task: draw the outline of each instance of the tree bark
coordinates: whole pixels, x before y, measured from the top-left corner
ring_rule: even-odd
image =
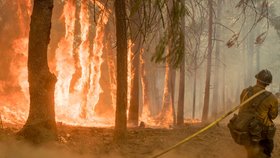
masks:
[[[126,114],[127,104],[127,55],[128,57],[127,50],[127,34],[126,13],[126,7],[125,0],[115,0],[115,6],[116,28],[116,36],[117,42],[116,40],[117,48],[117,90],[116,109],[115,130],[114,134],[114,138],[115,142],[119,143],[123,143],[126,142],[127,128],[127,118]]]
[[[184,94],[185,88],[185,56],[184,54],[183,59],[180,68],[180,73],[179,90],[178,106],[177,111],[177,124],[178,126],[182,126],[184,123],[184,98],[185,92]],[[185,52],[185,16],[182,16],[181,19],[181,26],[182,46],[183,52]],[[185,8],[185,0],[180,0],[181,6],[182,4]]]
[[[141,77],[140,75],[141,84],[139,88],[142,88],[142,98],[143,104],[141,113],[140,111],[140,116],[143,117],[144,111],[145,110],[152,110],[150,109],[151,103],[150,82],[151,72],[152,74],[151,64],[149,62],[149,58],[148,54],[144,54],[147,52],[141,52],[140,57],[141,57],[140,62],[141,64],[140,69]]]
[[[130,25],[131,37],[132,41],[134,44],[132,47],[132,54],[131,59],[132,65],[131,74],[132,72],[131,87],[131,94],[129,111],[129,115],[128,120],[130,125],[134,126],[138,126],[139,118],[139,104],[140,99],[139,95],[140,81],[140,61],[141,41],[141,35],[139,32],[140,21],[142,13],[142,9],[140,6],[135,13],[130,17]],[[134,0],[131,0],[130,3],[131,7],[131,11],[133,8],[136,4]]]
[[[54,94],[56,79],[55,75],[50,72],[48,67],[47,54],[48,46],[50,39],[51,20],[52,14],[53,4],[53,0],[35,0],[34,5],[33,12],[31,18],[30,30],[29,39],[28,62],[28,76],[30,96],[30,106],[29,115],[26,123],[19,133],[22,136],[28,140],[34,143],[40,143],[57,139],[57,132],[55,119],[54,102]]]
[[[185,61],[183,58],[182,63],[180,69],[180,73],[179,90],[178,106],[177,111],[177,124],[178,126],[182,126],[184,123],[184,98],[185,92],[184,94],[185,88]]]
[[[220,38],[221,28],[218,24],[216,27],[216,44],[215,61],[215,67],[214,84],[213,94],[212,107],[212,116],[215,118],[217,118],[218,113],[219,99],[219,94],[220,84],[219,80],[220,72],[220,40],[219,42]],[[221,21],[221,15],[222,9],[221,4],[222,6],[222,0],[218,0],[217,5],[217,14],[216,23],[220,23]]]
[[[222,71],[222,83],[223,87],[222,88],[222,98],[223,110],[225,111],[227,110],[226,95],[226,68],[224,64]],[[222,55],[223,61],[226,61],[226,56],[224,52]]]
[[[132,74],[133,76],[131,82],[131,95],[129,111],[129,124],[134,125],[132,126],[137,126],[139,121],[139,104],[140,98],[139,96],[140,72],[139,66],[140,62],[140,55],[139,57],[140,52],[136,52],[134,48],[137,46],[134,46],[132,52],[133,52],[132,61]]]
[[[196,84],[197,76],[197,58],[195,54],[195,68],[194,72],[195,70],[194,74],[194,78],[193,87],[194,85],[193,92],[193,104],[192,115],[192,119],[195,119],[196,105],[196,94],[197,82]]]
[[[213,27],[212,29],[213,21],[213,9],[212,11],[213,6],[213,2],[212,0],[208,0],[209,13],[209,17],[208,26],[209,24],[208,33],[208,49],[207,62],[206,79],[205,89],[204,104],[203,110],[202,119],[203,122],[207,121],[208,117],[209,109],[209,105],[210,87],[211,72],[212,48],[212,41]]]
[[[129,119],[133,125],[138,125],[139,115],[139,103],[140,99],[139,95],[140,81],[140,71],[139,67],[140,63],[140,58],[139,53],[140,52],[136,53],[137,52],[133,53],[132,66],[132,70],[133,76],[131,86],[131,97],[130,104]]]

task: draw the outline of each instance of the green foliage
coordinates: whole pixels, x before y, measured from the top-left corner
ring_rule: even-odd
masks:
[[[173,67],[178,68],[180,65],[184,56],[185,52],[184,29],[182,23],[187,12],[185,5],[181,3],[181,0],[177,0],[173,1],[173,7],[171,8],[168,26],[162,38],[159,42],[156,48],[156,51],[151,60],[157,63],[162,63],[167,62],[173,66]]]

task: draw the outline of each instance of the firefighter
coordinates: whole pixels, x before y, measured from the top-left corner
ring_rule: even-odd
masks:
[[[248,144],[244,145],[247,151],[248,158],[270,158],[274,147],[273,138],[275,134],[276,130],[275,126],[272,120],[276,118],[278,114],[278,101],[275,95],[268,91],[265,91],[264,93],[258,96],[252,101],[246,104],[240,108],[238,115],[247,114],[247,116],[251,114],[254,116],[248,124],[248,128],[250,139]],[[265,89],[272,81],[272,76],[270,70],[264,69],[255,75],[256,80],[256,85],[248,88],[244,89],[241,94],[240,99],[241,102],[245,101],[246,99],[260,91]]]

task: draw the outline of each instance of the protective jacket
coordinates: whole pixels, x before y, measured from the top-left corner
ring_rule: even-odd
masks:
[[[278,101],[276,97],[276,96],[269,92],[264,92],[269,94],[261,100],[260,101],[261,103],[257,106],[255,107],[255,111],[256,109],[258,119],[261,120],[262,124],[266,126],[271,126],[273,125],[273,121],[272,120],[276,118],[278,114]],[[240,101],[242,102],[249,98],[252,94],[249,93],[251,93],[255,94],[260,91],[266,88],[261,86],[257,84],[258,85],[252,86],[254,87],[244,89],[241,94],[240,97]],[[249,105],[250,107],[250,102],[241,107],[238,113],[242,113],[245,109],[246,110]]]

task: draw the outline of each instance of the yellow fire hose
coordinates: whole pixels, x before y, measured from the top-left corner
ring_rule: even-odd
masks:
[[[160,153],[157,154],[152,157],[153,158],[157,158],[172,150],[181,145],[185,143],[193,138],[209,129],[215,125],[228,116],[253,99],[264,92],[265,92],[265,90],[261,90],[261,91],[255,94],[237,106],[233,108],[233,109],[216,120],[207,126],[197,132],[186,138],[174,145]]]

